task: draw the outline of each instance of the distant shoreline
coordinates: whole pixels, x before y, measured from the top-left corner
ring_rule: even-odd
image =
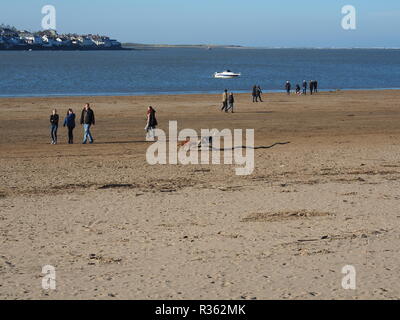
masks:
[[[128,50],[122,48],[120,42],[107,36],[103,36],[90,34],[86,35],[70,34],[58,34],[56,30],[50,29],[36,32],[32,32],[25,30],[19,30],[14,27],[1,24],[0,27],[0,51],[66,51],[77,50],[81,51],[114,50]]]
[[[221,93],[221,91],[213,91],[201,92],[194,91],[190,92],[143,92],[121,93],[98,93],[67,94],[46,94],[28,95],[30,94],[22,95],[0,95],[0,99],[14,99],[37,98],[79,98],[102,97],[142,97],[149,96],[147,97],[162,96],[186,96],[191,95],[195,96],[210,95],[217,95]],[[375,91],[379,92],[386,91],[400,91],[400,88],[348,88],[346,89],[319,89],[319,93],[331,93],[344,91],[346,92]],[[286,95],[286,90],[264,90],[264,95],[285,93]],[[251,94],[250,90],[234,90],[233,92],[236,94]],[[294,97],[295,93],[293,90],[292,94]]]
[[[247,48],[242,46],[236,45],[216,45],[196,44],[192,45],[188,44],[177,45],[165,44],[151,44],[129,43],[122,43],[122,47],[127,48],[189,48],[210,49],[215,49],[219,48],[234,49]]]
[[[69,47],[48,47],[28,45],[8,47],[0,46],[0,52],[9,51],[127,51],[140,50],[163,49],[167,48],[186,49],[200,49],[207,50],[220,49],[253,50],[400,50],[400,48],[370,47],[339,48],[321,47],[255,47],[235,45],[179,45],[157,44],[147,44],[125,43],[118,47],[83,47],[79,46]]]
[[[152,44],[130,43],[122,43],[122,47],[128,48],[143,49],[171,48],[186,48],[209,49],[249,49],[272,50],[400,50],[400,47],[283,47],[253,46],[231,45],[218,45],[196,44]]]
[[[135,50],[134,48],[114,47],[106,48],[108,47],[47,47],[27,46],[17,46],[9,48],[0,47],[0,51],[6,52],[11,51],[130,51]]]

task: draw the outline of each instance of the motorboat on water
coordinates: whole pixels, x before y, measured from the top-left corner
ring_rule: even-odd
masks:
[[[235,73],[229,70],[225,70],[227,71],[219,72],[215,72],[214,74],[214,78],[221,78],[223,79],[236,78],[241,76],[241,73]]]

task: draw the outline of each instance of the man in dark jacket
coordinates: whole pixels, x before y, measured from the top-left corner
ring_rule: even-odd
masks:
[[[257,87],[258,86],[254,85],[252,91],[253,104],[254,102],[258,102]]]
[[[90,131],[91,126],[96,124],[95,123],[95,118],[93,110],[90,107],[89,103],[87,103],[82,111],[80,123],[83,125],[84,129],[84,135],[83,144],[86,144],[88,137],[89,139],[89,143],[93,143],[94,141]]]
[[[262,94],[262,91],[260,85],[258,85],[256,91],[257,96],[260,102],[263,102],[261,94]]]
[[[310,80],[309,85],[310,90],[310,94],[312,95],[314,90],[314,80]]]
[[[285,88],[288,95],[290,95],[291,88],[291,84],[290,81],[287,81],[285,85]]]
[[[306,95],[307,91],[307,82],[308,81],[304,80],[302,85],[303,89],[303,94]]]
[[[317,93],[318,91],[318,82],[316,79],[314,82],[314,92]]]
[[[228,99],[228,103],[229,105],[226,111],[226,112],[230,110],[231,110],[231,113],[234,113],[234,100],[235,102],[234,97],[232,91],[229,95]]]

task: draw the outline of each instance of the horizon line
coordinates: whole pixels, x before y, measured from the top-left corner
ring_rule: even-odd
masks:
[[[182,43],[182,44],[155,43],[148,43],[126,42],[122,42],[122,45],[129,46],[138,46],[161,47],[199,47],[222,48],[230,48],[253,49],[386,49],[391,50],[396,49],[400,49],[400,47],[386,46],[263,46],[241,45],[229,44],[225,45],[221,44],[186,44]]]

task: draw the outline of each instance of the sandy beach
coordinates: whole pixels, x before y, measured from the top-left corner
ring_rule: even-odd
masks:
[[[399,299],[400,203],[400,90],[322,92],[313,96],[288,96],[283,93],[264,94],[264,103],[252,103],[250,94],[236,95],[236,112],[228,115],[219,111],[221,95],[178,95],[114,97],[0,98],[0,299]],[[255,129],[255,147],[286,143],[255,150],[255,170],[250,176],[236,176],[233,165],[148,165],[145,154],[150,143],[145,141],[144,132],[146,109],[150,105],[155,107],[160,128],[168,131],[168,120],[177,120],[179,129]],[[73,108],[79,118],[84,102],[90,102],[96,115],[96,125],[92,130],[95,140],[94,145],[81,145],[82,127],[75,128],[75,145],[68,145],[66,128],[59,127],[59,145],[51,145],[48,119],[53,108],[57,108],[62,120],[68,108]],[[345,290],[342,286],[342,267],[353,265],[357,272],[357,290]],[[42,268],[45,264],[56,267],[56,290],[42,290]]]

